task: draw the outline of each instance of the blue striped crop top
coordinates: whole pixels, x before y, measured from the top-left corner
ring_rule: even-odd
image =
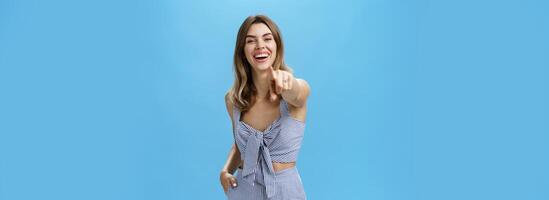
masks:
[[[233,105],[233,114],[234,128],[233,133],[236,144],[244,161],[242,173],[244,180],[253,185],[256,180],[256,173],[264,177],[257,182],[270,186],[274,185],[275,173],[271,162],[292,162],[297,161],[298,155],[304,134],[305,123],[291,117],[288,108],[288,104],[284,99],[280,99],[280,103],[279,108],[281,116],[271,123],[264,131],[260,131],[240,120],[241,113],[237,107]],[[274,195],[273,187],[266,187],[268,196]]]

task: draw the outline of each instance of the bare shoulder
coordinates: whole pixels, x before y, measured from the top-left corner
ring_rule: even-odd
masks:
[[[226,107],[228,114],[232,121],[233,105],[231,98],[230,91],[225,94],[225,101]]]

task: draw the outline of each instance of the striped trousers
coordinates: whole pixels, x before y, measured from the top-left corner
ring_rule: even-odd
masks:
[[[301,178],[296,167],[293,167],[276,172],[275,171],[276,177],[275,184],[276,182],[276,193],[273,197],[269,199],[267,198],[265,186],[260,182],[256,181],[254,185],[251,185],[247,182],[242,180],[241,169],[238,169],[236,173],[237,187],[229,187],[226,193],[228,200],[306,200],[306,197],[301,179]]]

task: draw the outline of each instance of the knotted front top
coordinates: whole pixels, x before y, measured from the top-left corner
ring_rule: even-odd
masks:
[[[293,118],[289,115],[288,104],[284,99],[281,98],[279,108],[281,116],[271,123],[264,131],[260,131],[240,120],[240,110],[235,106],[233,107],[234,131],[234,138],[244,162],[242,173],[243,179],[253,186],[256,181],[261,184],[265,185],[267,194],[270,199],[275,193],[275,182],[276,176],[271,162],[296,162],[304,134],[305,123]]]

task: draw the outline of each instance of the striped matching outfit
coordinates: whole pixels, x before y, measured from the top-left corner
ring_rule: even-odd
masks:
[[[226,193],[228,200],[305,200],[306,196],[303,187],[300,176],[296,167],[292,167],[275,173],[271,162],[296,162],[304,134],[305,123],[293,118],[289,115],[288,104],[284,99],[280,99],[280,117],[278,118],[263,131],[257,130],[240,120],[240,110],[235,105],[233,108],[234,129],[233,133],[236,144],[244,161],[243,169],[238,169],[236,175],[238,186],[234,188],[230,187]]]

